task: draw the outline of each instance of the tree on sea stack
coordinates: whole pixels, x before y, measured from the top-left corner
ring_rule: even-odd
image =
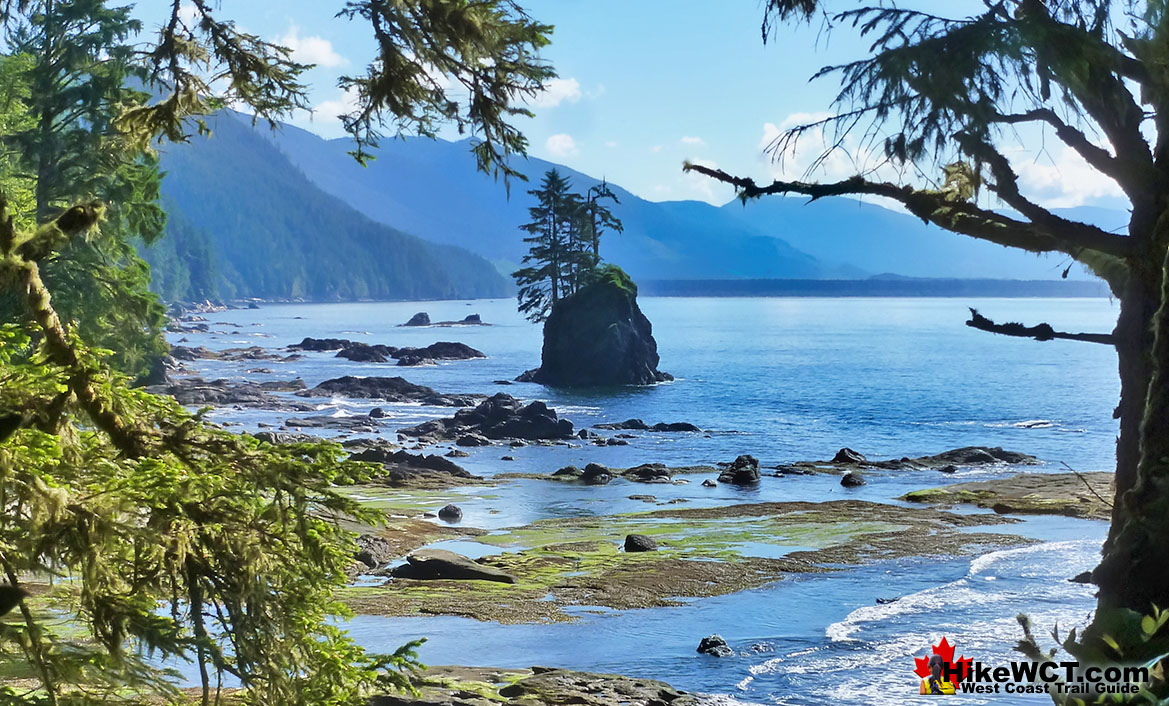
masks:
[[[987,3],[976,14],[951,18],[877,2],[834,13],[820,0],[767,0],[762,30],[765,42],[785,20],[815,20],[829,29],[855,27],[871,40],[871,57],[821,70],[816,77],[837,76],[841,83],[834,117],[793,128],[771,144],[777,157],[789,152],[800,138],[827,131],[830,151],[842,149],[851,135],[862,149],[878,145],[892,163],[915,167],[918,174],[936,173],[937,186],[891,183],[859,174],[837,182],[775,181],[763,183],[692,163],[684,167],[735,186],[743,200],[774,194],[797,194],[813,198],[857,193],[892,199],[923,220],[953,232],[1036,253],[1057,252],[1079,262],[1108,283],[1121,308],[1116,330],[1088,338],[1116,347],[1121,387],[1114,515],[1102,562],[1092,574],[1100,590],[1097,614],[1089,631],[1065,645],[1084,657],[1132,662],[1169,652],[1163,621],[1142,624],[1141,618],[1169,605],[1169,374],[1169,7],[1161,0],[1003,0]],[[1056,214],[1024,193],[1015,162],[1018,142],[1053,138],[1122,190],[1132,207],[1127,232],[1115,233]],[[969,323],[982,330],[1047,339],[1065,337],[1047,326],[1001,325],[976,315]],[[998,201],[987,208],[976,201],[983,188]]]

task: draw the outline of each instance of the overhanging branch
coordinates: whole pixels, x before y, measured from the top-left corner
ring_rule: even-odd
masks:
[[[1084,250],[1091,250],[1117,257],[1125,257],[1132,246],[1127,238],[1086,226],[1074,229],[1045,228],[1040,224],[1023,222],[967,202],[950,198],[944,192],[925,190],[883,182],[869,181],[858,175],[838,182],[816,183],[776,180],[765,186],[759,186],[751,178],[735,177],[722,170],[686,162],[683,170],[697,172],[736,187],[741,198],[747,199],[774,194],[803,194],[814,200],[829,196],[854,195],[862,194],[886,197],[901,203],[910,213],[941,228],[1008,247],[1013,247],[1037,253],[1060,252],[1079,258]]]
[[[1015,337],[1030,338],[1040,341],[1046,341],[1058,339],[1079,341],[1114,345],[1115,341],[1112,334],[1081,333],[1072,333],[1057,331],[1049,324],[1043,323],[1033,326],[1026,326],[1020,323],[1010,323],[998,324],[983,316],[975,308],[970,308],[971,319],[966,322],[967,326],[992,333]]]

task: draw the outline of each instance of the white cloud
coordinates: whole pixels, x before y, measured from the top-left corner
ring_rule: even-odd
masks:
[[[293,59],[302,63],[313,64],[324,67],[337,67],[347,64],[348,60],[335,51],[331,42],[319,36],[300,36],[299,29],[296,25],[292,25],[287,33],[282,37],[276,40],[277,44],[287,47],[291,51]]]
[[[1009,153],[1020,179],[1021,191],[1031,199],[1049,208],[1065,208],[1079,206],[1105,200],[1126,197],[1117,183],[1092,167],[1077,153],[1066,146],[1062,146],[1053,154],[1046,154],[1037,159],[1032,155],[1021,150]]]
[[[180,4],[179,15],[179,19],[189,28],[193,28],[193,26],[201,17],[201,15],[193,3],[188,3]]]
[[[705,146],[706,144],[704,140],[700,137],[692,136],[685,136],[680,139],[681,143],[685,145],[696,146]]]
[[[545,143],[545,149],[551,156],[561,158],[573,156],[580,152],[573,138],[569,134],[561,133],[550,136]]]
[[[615,141],[610,140],[604,143],[606,147],[611,148],[616,148],[619,144]]]
[[[582,92],[579,82],[574,78],[554,78],[544,83],[544,89],[533,97],[529,102],[531,106],[541,108],[553,108],[565,103],[576,103],[582,98]]]
[[[358,106],[358,91],[354,88],[348,88],[337,99],[319,102],[313,109],[313,121],[319,120],[326,123],[332,123],[339,122],[339,116],[354,112]]]

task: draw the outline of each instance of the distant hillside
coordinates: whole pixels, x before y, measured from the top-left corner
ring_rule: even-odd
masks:
[[[826,198],[809,204],[805,198],[765,198],[745,206],[735,201],[720,208],[701,202],[648,202],[614,186],[622,202],[615,212],[624,220],[627,232],[606,239],[602,254],[640,279],[700,279],[771,278],[818,279],[856,278],[881,273],[941,278],[1060,279],[1067,258],[1031,255],[940,230],[902,212],[847,198]],[[460,245],[495,261],[515,264],[524,252],[517,226],[525,221],[531,200],[528,183],[513,183],[510,202],[502,184],[474,171],[468,143],[412,139],[384,141],[377,160],[366,170],[354,164],[346,154],[351,145],[344,139],[327,141],[304,130],[288,127],[276,133],[265,132],[316,184],[373,218],[434,241]],[[533,157],[517,166],[534,180],[554,165],[571,177],[578,191],[598,182],[595,178]],[[1125,220],[1123,213],[1098,209],[1076,209],[1068,213],[1114,229]],[[1068,276],[1087,278],[1076,266]]]
[[[910,215],[854,199],[835,197],[809,202],[805,197],[765,197],[744,205],[736,201],[721,207],[727,214],[743,223],[782,240],[828,264],[846,264],[874,273],[888,273],[917,277],[1032,279],[1059,279],[1070,258],[1053,255],[1039,256],[944,231]],[[1127,223],[1127,213],[1096,208],[1079,208],[1066,211],[1068,217],[1093,223],[1112,230]],[[1069,272],[1069,277],[1089,278],[1078,265]]]
[[[214,134],[208,139],[195,138],[187,145],[168,145],[162,157],[164,199],[171,217],[167,237],[143,253],[156,271],[156,286],[167,298],[190,299],[205,297],[305,298],[315,300],[472,298],[506,296],[508,283],[486,259],[460,248],[432,243],[371,219],[317,187],[255,129],[232,115],[220,115],[210,123]]]
[[[839,280],[771,280],[749,279],[725,280],[645,280],[639,283],[639,292],[648,296],[679,297],[961,297],[984,298],[1009,297],[1110,297],[1107,285],[1099,280],[1080,280],[950,279],[894,277],[873,277],[865,279]]]
[[[504,184],[475,171],[468,143],[412,138],[383,141],[376,160],[365,169],[349,158],[350,143],[343,139],[327,141],[304,130],[288,126],[276,133],[265,131],[261,134],[275,143],[314,183],[370,217],[433,241],[462,246],[498,263],[505,274],[515,268],[526,250],[518,226],[528,220],[530,183],[513,182],[509,199]],[[653,203],[637,197],[616,185],[612,185],[621,203],[612,210],[625,223],[625,233],[608,235],[602,243],[602,256],[626,269],[634,278],[791,277],[814,278],[856,274],[851,268],[825,267],[814,258],[702,202]],[[515,165],[537,183],[544,171],[555,167],[571,179],[578,193],[600,181],[563,166],[533,158]]]

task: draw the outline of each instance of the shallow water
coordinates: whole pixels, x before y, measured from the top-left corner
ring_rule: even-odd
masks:
[[[490,358],[417,368],[353,363],[324,352],[288,363],[199,361],[191,365],[207,378],[304,379],[310,386],[337,375],[398,375],[444,392],[507,393],[527,399],[543,399],[579,426],[638,417],[649,423],[690,421],[710,432],[689,434],[637,434],[627,447],[488,447],[459,462],[482,475],[517,471],[546,473],[565,465],[710,464],[750,452],[766,465],[831,456],[844,445],[876,458],[914,456],[966,445],[1001,446],[1038,455],[1050,469],[1110,470],[1116,426],[1110,415],[1118,393],[1115,354],[1106,346],[1058,341],[1044,343],[993,336],[963,326],[970,305],[995,320],[1047,321],[1058,329],[1111,331],[1117,310],[1108,300],[809,299],[645,299],[640,304],[654,324],[664,369],[679,379],[650,388],[556,391],[532,384],[496,385],[539,363],[540,330],[517,316],[512,301],[286,305],[208,315],[217,334],[186,334],[187,344],[218,348],[252,345],[283,347],[306,336],[347,338],[399,346],[456,340],[483,350]],[[581,620],[572,624],[504,626],[446,617],[398,619],[361,617],[349,623],[352,634],[366,646],[384,650],[424,635],[423,661],[518,667],[545,664],[657,677],[684,688],[757,703],[901,703],[917,686],[912,661],[944,634],[965,654],[987,662],[1007,659],[1019,632],[1014,615],[1025,611],[1037,622],[1037,635],[1083,623],[1093,606],[1092,589],[1065,580],[1093,565],[1106,529],[1105,523],[1038,517],[996,529],[1043,539],[1044,544],[964,559],[896,561],[827,575],[799,577],[749,592],[688,602],[685,606],[624,612],[579,608]],[[684,497],[688,507],[774,500],[892,499],[914,489],[1014,472],[995,467],[950,476],[928,471],[872,475],[862,488],[844,490],[833,476],[766,477],[758,489],[699,488],[703,475],[686,476],[689,485],[634,484],[620,479],[600,488],[522,479],[490,488],[464,488],[423,498],[437,507],[454,500],[464,511],[463,524],[495,530],[547,518],[648,511],[658,507],[627,496],[651,494],[661,503]],[[391,415],[387,430],[450,414],[449,409],[322,398],[321,413],[362,414],[379,405]],[[479,313],[492,327],[398,328],[419,309],[438,321]],[[250,430],[300,414],[224,410],[212,416]],[[693,652],[700,637],[717,631],[746,656],[716,661]],[[441,543],[471,556],[501,551],[480,542]],[[745,553],[796,551],[759,542]],[[1012,697],[1022,703],[1044,703],[1047,697]],[[875,606],[876,597],[896,597],[899,601]]]

